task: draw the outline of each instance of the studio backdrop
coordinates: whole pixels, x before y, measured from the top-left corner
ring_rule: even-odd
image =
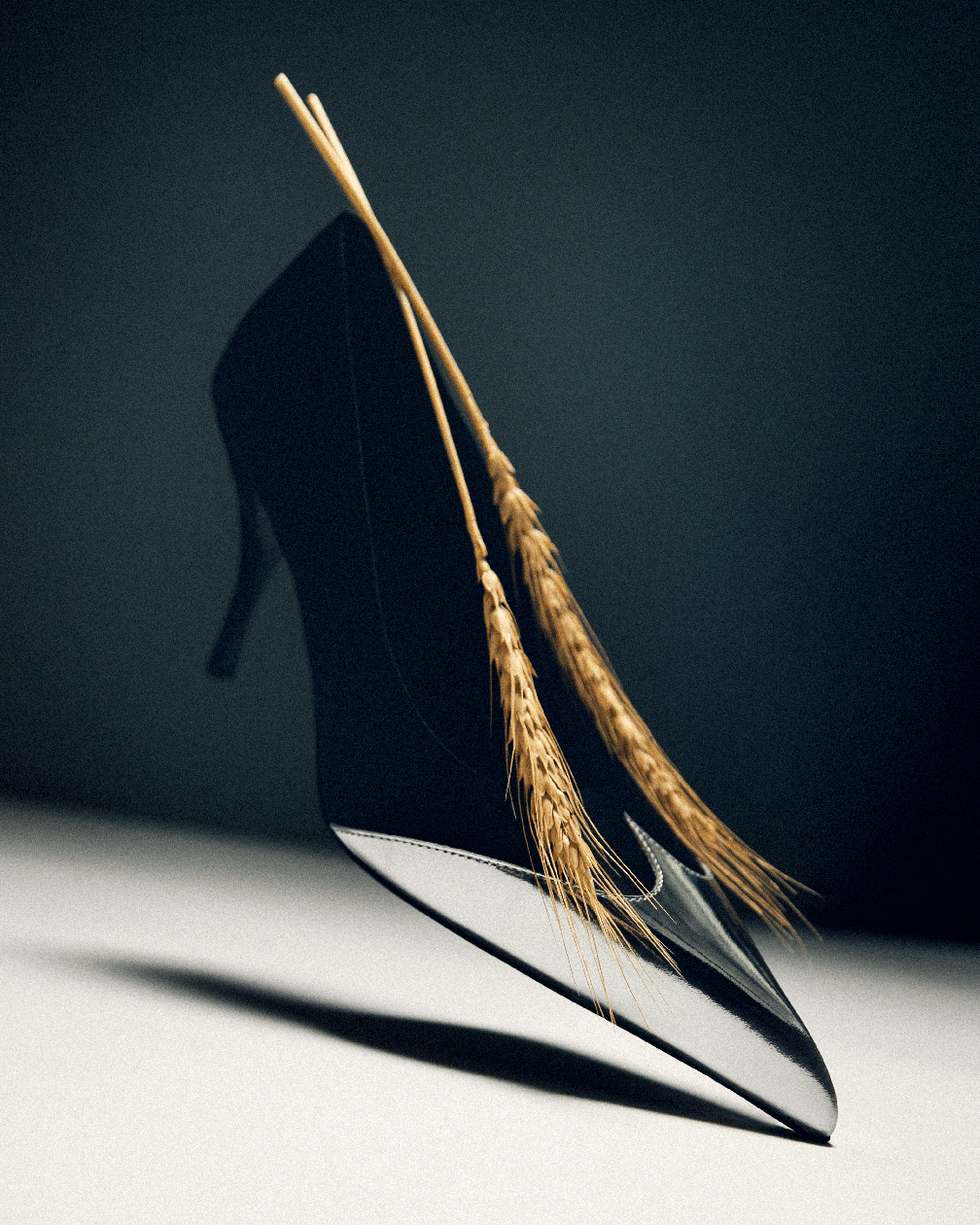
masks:
[[[807,909],[821,923],[976,940],[976,859],[977,193],[977,18],[972,4],[592,3],[380,3],[56,2],[7,14],[3,74],[5,273],[3,285],[0,792],[11,798],[284,836],[317,834],[309,686],[294,598],[284,571],[264,599],[237,682],[210,681],[203,666],[233,579],[237,546],[234,496],[208,398],[209,377],[229,335],[252,302],[344,202],[271,82],[278,71],[323,99],[377,211],[563,555],[570,582],[634,702],[697,792],[754,847],[821,894]]]

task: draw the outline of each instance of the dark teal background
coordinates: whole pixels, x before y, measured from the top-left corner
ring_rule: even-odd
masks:
[[[322,97],[377,210],[564,555],[572,584],[635,701],[692,785],[748,841],[825,895],[809,912],[828,924],[976,940],[976,921],[977,17],[969,4],[489,3],[116,3],[24,6],[6,19],[3,327],[0,791],[11,796],[264,831],[316,829],[309,690],[291,590],[281,575],[263,605],[238,682],[209,682],[202,666],[231,584],[236,551],[234,502],[208,400],[209,374],[231,330],[254,298],[341,205],[341,196],[271,83],[279,70]]]

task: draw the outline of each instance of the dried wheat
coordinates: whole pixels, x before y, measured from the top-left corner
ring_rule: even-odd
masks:
[[[484,591],[484,612],[491,658],[498,675],[507,728],[511,772],[518,782],[517,807],[525,815],[556,905],[592,920],[614,944],[626,944],[628,935],[641,933],[665,953],[603,866],[603,858],[615,869],[622,869],[584,812],[580,796],[535,693],[531,667],[498,579],[486,562],[486,553],[415,316],[419,321],[455,388],[482,446],[511,551],[520,561],[536,617],[580,700],[588,708],[607,747],[626,769],[656,811],[715,878],[776,929],[793,933],[789,913],[799,913],[788,897],[797,883],[756,854],[712,813],[677,772],[625,694],[563,577],[556,548],[538,522],[537,507],[517,484],[513,467],[497,446],[469,388],[438,327],[378,220],[317,97],[310,95],[314,116],[282,73],[275,82],[373,236],[394,285],[421,364],[462,501]]]

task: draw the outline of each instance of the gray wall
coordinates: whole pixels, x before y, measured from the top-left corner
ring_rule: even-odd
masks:
[[[283,575],[263,605],[239,681],[209,682],[201,668],[232,579],[236,548],[233,497],[206,395],[211,367],[250,302],[343,202],[271,83],[278,70],[322,97],[374,202],[564,554],[574,588],[636,702],[691,783],[747,840],[826,895],[810,912],[827,923],[975,938],[975,692],[977,27],[972,5],[644,3],[251,3],[100,2],[22,7],[7,23],[3,408],[0,788],[5,794],[269,832],[316,829],[308,689],[292,594]]]

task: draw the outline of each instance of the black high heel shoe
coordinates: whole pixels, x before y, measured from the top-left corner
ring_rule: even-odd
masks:
[[[668,948],[674,968],[640,938],[625,956],[580,915],[558,916],[541,891],[542,868],[508,798],[504,721],[492,712],[481,598],[459,502],[416,356],[385,267],[363,222],[343,213],[310,244],[247,313],[219,362],[212,385],[217,417],[238,491],[242,526],[241,566],[235,594],[208,668],[216,675],[232,675],[250,614],[280,549],[295,582],[313,678],[320,799],[325,819],[354,858],[407,900],[498,957],[709,1074],[796,1129],[815,1137],[829,1136],[837,1118],[832,1084],[815,1045],[744,930],[700,866],[652,811],[637,787],[612,759],[546,650],[518,589],[506,593],[538,668],[538,694],[585,798],[586,809],[622,865],[619,879],[642,926]],[[481,455],[466,429],[460,429],[456,445],[495,573],[510,575],[510,557]],[[569,937],[588,953],[585,972],[567,952]],[[649,884],[643,893],[628,885],[637,878]],[[643,827],[656,822],[657,842]]]

